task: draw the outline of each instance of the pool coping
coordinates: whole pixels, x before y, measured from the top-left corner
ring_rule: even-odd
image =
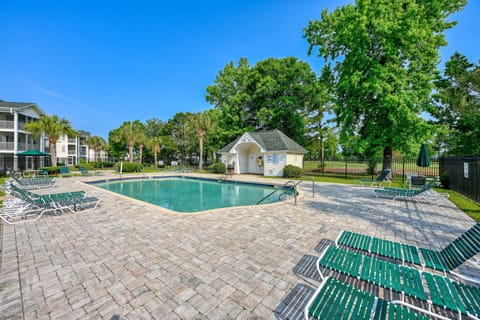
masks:
[[[186,175],[162,175],[135,177],[115,177],[110,179],[108,178],[97,180],[80,181],[80,183],[91,186],[99,190],[101,190],[113,195],[119,196],[122,198],[137,202],[159,210],[160,211],[171,214],[188,216],[209,213],[213,213],[222,210],[246,208],[269,207],[296,201],[295,198],[288,199],[272,203],[249,205],[225,207],[211,209],[207,210],[190,212],[182,212],[173,210],[138,199],[120,194],[97,186],[94,184],[104,182],[110,182],[114,181],[117,182],[127,180],[135,181],[170,178],[185,178],[197,180],[216,181],[218,182],[220,179],[202,177]],[[238,180],[228,180],[227,182],[231,183],[263,186],[282,187],[283,184],[268,183],[262,182],[254,182]],[[297,201],[303,197],[304,193],[297,187]]]

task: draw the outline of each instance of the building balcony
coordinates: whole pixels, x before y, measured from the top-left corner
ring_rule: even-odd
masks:
[[[0,150],[9,151],[14,151],[14,142],[0,142]],[[23,143],[18,143],[17,146],[17,151],[20,152],[25,151],[28,149],[35,149],[35,146],[29,144]]]
[[[2,120],[0,122],[0,129],[14,129],[14,121],[10,121]]]
[[[0,142],[0,150],[13,151],[14,151],[14,143],[12,142]]]
[[[2,120],[0,120],[0,130],[5,129],[13,130],[14,128],[14,121]],[[18,122],[18,130],[20,130],[24,131],[25,123],[23,122]]]

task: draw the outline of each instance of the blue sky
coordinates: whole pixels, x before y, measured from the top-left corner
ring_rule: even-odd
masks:
[[[109,131],[118,127],[123,121],[142,120],[156,118],[166,121],[178,112],[198,112],[212,107],[205,101],[205,88],[213,83],[218,72],[228,63],[245,56],[253,66],[258,61],[271,57],[278,58],[294,56],[309,63],[316,72],[320,70],[321,58],[307,56],[308,45],[302,37],[302,30],[310,21],[317,18],[324,7],[331,9],[351,1],[345,0],[294,0],[231,1],[217,0],[191,1],[114,1],[102,0],[40,1],[0,0],[0,99],[8,101],[35,102],[48,114],[55,114],[69,120],[74,127],[107,138]],[[460,22],[454,29],[447,32],[448,47],[441,49],[443,63],[457,50],[478,64],[480,56],[480,1],[470,0],[470,4],[455,17]]]

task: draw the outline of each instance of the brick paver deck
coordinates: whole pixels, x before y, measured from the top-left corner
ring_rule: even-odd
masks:
[[[324,240],[334,240],[342,228],[393,240],[439,249],[472,226],[474,222],[448,201],[439,206],[408,201],[376,200],[371,189],[355,186],[328,184],[316,184],[316,196],[312,197],[311,183],[305,181],[300,187],[304,193],[295,207],[292,202],[272,205],[227,209],[197,214],[172,214],[155,207],[125,198],[79,182],[89,178],[57,178],[59,187],[51,190],[56,192],[83,189],[102,199],[101,207],[89,212],[67,213],[56,216],[45,216],[36,222],[2,226],[3,232],[0,284],[0,319],[282,319],[298,319],[306,297],[318,282],[296,272],[309,257],[319,257],[319,252],[315,250]],[[479,278],[478,261],[474,259],[459,271]],[[241,179],[261,180],[247,175]],[[269,182],[282,183],[276,180],[264,180]]]

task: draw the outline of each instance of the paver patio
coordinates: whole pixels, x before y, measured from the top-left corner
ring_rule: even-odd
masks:
[[[313,198],[311,182],[305,182],[300,186],[303,193],[296,207],[292,202],[269,205],[227,209],[197,214],[172,214],[150,205],[125,198],[79,182],[93,177],[57,178],[59,187],[51,190],[56,192],[82,189],[102,199],[101,207],[89,212],[67,213],[56,216],[45,216],[36,222],[2,226],[3,232],[0,280],[0,319],[282,319],[299,319],[304,299],[317,283],[298,272],[307,258],[320,255],[315,249],[325,240],[334,240],[342,228],[379,237],[437,249],[441,248],[473,225],[474,221],[448,201],[439,206],[409,201],[376,200],[371,189],[356,186],[329,184],[316,184],[316,194]],[[480,279],[478,255],[457,271]],[[257,177],[246,176],[237,178],[261,181]],[[268,183],[283,181],[267,179]]]

